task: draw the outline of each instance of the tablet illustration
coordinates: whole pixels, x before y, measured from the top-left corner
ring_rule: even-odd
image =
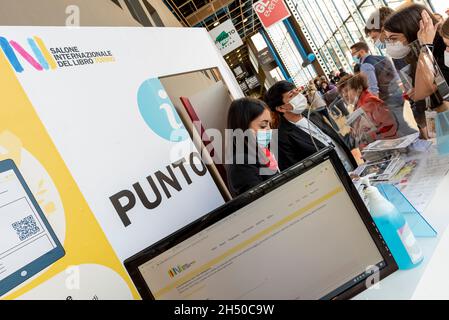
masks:
[[[0,161],[0,296],[5,294],[36,274],[49,266],[64,256],[66,253],[47,220],[43,212],[18,169],[13,160]]]

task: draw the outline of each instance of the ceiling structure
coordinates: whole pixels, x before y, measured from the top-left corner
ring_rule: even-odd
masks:
[[[164,2],[180,22],[186,27],[204,27],[209,31],[230,18],[233,23],[244,43],[262,27],[260,22],[253,8],[253,4],[258,0],[164,0]],[[249,56],[247,46],[243,46],[238,49],[230,53],[225,57],[228,64],[232,67],[242,63],[249,63]]]

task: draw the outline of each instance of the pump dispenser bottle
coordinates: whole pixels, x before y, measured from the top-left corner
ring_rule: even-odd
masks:
[[[421,263],[423,259],[423,254],[408,224],[402,214],[398,211],[394,205],[382,196],[377,188],[371,185],[368,178],[363,178],[362,184],[366,186],[365,194],[368,199],[368,206],[372,217],[384,239],[400,269],[409,269],[413,268]]]

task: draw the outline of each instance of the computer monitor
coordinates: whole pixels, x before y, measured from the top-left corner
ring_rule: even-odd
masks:
[[[286,299],[346,299],[362,291],[375,279],[381,279],[397,270],[397,266],[358,193],[333,149],[325,149],[271,179],[125,261],[125,265],[143,299],[215,299],[219,300]]]

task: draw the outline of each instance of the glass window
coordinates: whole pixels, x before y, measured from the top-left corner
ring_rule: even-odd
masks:
[[[347,19],[348,18],[350,14],[344,2],[347,0],[329,0],[326,2],[330,2],[335,6],[339,13],[340,17],[343,21]]]
[[[448,10],[449,8],[449,4],[446,2],[448,1],[440,0],[432,0],[430,1],[435,10],[436,13],[440,13],[441,14],[445,17],[447,17],[447,15],[445,15],[446,10]]]
[[[361,41],[367,42],[373,50],[377,50],[366,36],[364,32],[366,20],[376,8],[387,5],[395,9],[405,1],[402,0],[285,0],[291,10],[293,18],[297,20],[305,37],[326,74],[337,68],[344,68],[351,71],[350,67],[353,63],[349,48],[355,43]],[[447,1],[437,0],[415,0],[415,2],[421,3],[429,6],[430,1],[437,12],[444,13],[448,6]]]
[[[353,18],[349,18],[346,23],[346,28],[347,26],[348,30],[352,37],[355,43],[356,42],[363,40],[363,36],[361,32]]]
[[[372,12],[376,9],[376,6],[371,2],[373,1],[366,1],[360,6],[360,10],[364,19],[364,21],[367,21]]]
[[[403,2],[402,0],[386,0],[387,3],[389,7],[393,7],[391,8],[395,9],[404,3]]]
[[[278,23],[267,28],[267,33],[293,81],[298,86],[302,86],[317,75],[315,69],[311,65],[305,68],[302,65],[304,61],[286,27],[283,23]]]

